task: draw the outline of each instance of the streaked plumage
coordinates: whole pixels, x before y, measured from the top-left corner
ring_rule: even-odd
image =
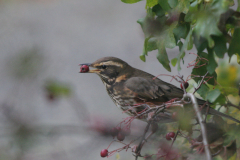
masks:
[[[137,112],[141,111],[147,107],[151,107],[159,105],[172,99],[177,98],[181,99],[184,93],[183,90],[173,85],[163,81],[148,73],[138,69],[131,67],[130,65],[118,58],[112,57],[104,57],[88,65],[91,67],[96,68],[89,71],[89,73],[94,73],[98,74],[104,84],[109,95],[115,104],[121,109],[125,111],[128,110],[126,113],[133,115]],[[160,119],[161,122],[172,122],[171,115],[168,111],[160,114],[161,118]],[[210,114],[219,115],[233,120],[240,123],[239,121],[229,116],[210,108],[209,112]],[[199,105],[204,105],[205,101],[198,99]],[[132,107],[137,104],[143,104],[139,107]],[[133,108],[129,110],[130,106]],[[206,110],[203,108],[203,112]]]

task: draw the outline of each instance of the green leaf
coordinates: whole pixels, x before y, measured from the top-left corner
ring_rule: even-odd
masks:
[[[157,57],[158,61],[162,64],[164,68],[168,70],[170,73],[171,71],[171,69],[169,64],[170,62],[168,58],[168,56],[166,52],[165,46],[164,45],[164,41],[161,41],[158,45],[158,52]]]
[[[158,4],[158,0],[147,0],[146,5],[146,6],[151,8],[152,7]]]
[[[146,38],[145,37],[144,45],[143,54],[141,55],[148,55],[148,43],[149,45],[148,40],[149,42],[150,37]]]
[[[207,69],[210,74],[213,74],[214,73],[216,68],[218,65],[215,60],[213,50],[208,48],[208,57],[209,63],[208,61]]]
[[[167,12],[172,9],[170,7],[167,0],[158,0],[159,5],[160,5],[165,12]]]
[[[206,98],[209,102],[213,103],[220,95],[221,93],[219,89],[215,89],[209,92],[208,93]]]
[[[212,38],[210,37],[213,35],[219,36],[223,33],[219,30],[218,25],[221,15],[227,11],[229,6],[228,5],[226,2],[226,0],[214,0],[210,5],[204,6],[201,3],[199,11],[193,13],[192,15],[193,17],[192,18],[196,20],[194,31],[196,34],[196,38],[199,39],[202,37],[206,39],[207,39],[209,48],[213,48],[214,46],[214,42]]]
[[[156,16],[160,17],[165,16],[165,12],[159,4],[155,5],[152,9],[152,13],[153,11],[156,15]]]
[[[190,36],[187,48],[187,50],[191,50],[193,47],[193,36]]]
[[[181,46],[180,54],[179,52],[177,59],[178,57],[178,63],[177,61],[178,65],[178,71],[182,70],[181,69],[180,64],[181,58],[182,60],[185,55],[185,51],[187,48],[190,38],[192,35],[192,30],[190,30],[187,37],[186,38],[186,39],[182,47]]]
[[[226,100],[226,97],[222,94],[221,93],[219,97],[218,95],[218,97],[215,101],[214,103],[223,104],[221,105],[225,104]]]
[[[178,2],[178,0],[168,0],[168,4],[169,4],[171,8],[175,8],[177,6]]]
[[[225,36],[219,36],[221,37],[217,36],[212,36],[213,39],[215,43],[215,45],[213,49],[216,54],[219,58],[223,58],[225,53],[227,52],[226,41],[224,37]]]
[[[148,42],[147,47],[147,51],[152,51],[157,49],[157,45],[156,41],[157,43],[157,38],[155,37],[151,38],[146,42]]]
[[[204,38],[200,37],[200,39],[197,38],[196,34],[193,33],[193,41],[195,45],[197,50],[199,53],[203,52],[204,49],[207,48],[208,44],[207,40]]]
[[[202,77],[195,77],[194,75],[199,76],[204,76],[207,72],[207,65],[205,65],[209,62],[205,60],[200,60],[200,58],[203,58],[208,59],[208,54],[204,52],[198,52],[198,56],[200,57],[197,57],[195,61],[198,62],[196,65],[195,69],[194,67],[191,74],[194,76],[191,77],[197,82],[198,82],[202,80]],[[215,84],[214,77],[215,79],[217,78],[217,75],[215,71],[211,76],[213,77],[213,78],[212,78],[208,80],[208,84],[214,85]],[[202,67],[199,67],[200,66]]]
[[[240,28],[235,28],[232,40],[231,41],[228,52],[229,57],[232,57],[233,54],[237,54],[240,55],[240,44],[239,46],[240,38]]]
[[[183,24],[177,25],[176,29],[175,27],[173,31],[173,32],[177,41],[181,39],[179,38],[184,38],[184,40],[187,36],[189,31],[187,25],[190,25],[185,23]]]
[[[189,9],[191,0],[178,0],[178,4],[175,8],[176,11],[180,13],[182,12],[183,13],[187,14]]]
[[[200,88],[199,89],[198,91],[197,89],[197,93],[204,99],[206,99],[206,96],[209,90],[209,88],[206,84],[202,84]]]
[[[142,54],[141,56],[140,54],[140,58],[144,63],[146,60],[146,58],[144,54]]]
[[[177,22],[176,22],[172,24],[171,25],[165,32],[168,34],[166,34],[164,40],[165,38],[165,47],[168,48],[174,48],[176,46],[176,42],[173,32],[174,28],[177,26]]]
[[[186,17],[185,15],[184,19],[186,22],[191,22],[193,19],[195,15],[198,10],[198,5],[197,1],[194,1],[194,2],[190,4],[188,13],[186,13]]]
[[[130,4],[136,3],[142,0],[121,0],[122,2]]]
[[[218,22],[218,19],[210,12],[202,12],[200,15],[199,13],[196,19],[197,19],[196,26],[194,27],[194,31],[196,34],[198,39],[200,39],[200,36],[207,39],[208,41],[208,45],[211,49],[214,46],[214,42],[211,37],[211,35],[218,35],[218,36],[222,34],[220,30],[219,30],[217,26]]]
[[[172,66],[174,66],[175,67],[177,63],[178,58],[177,60],[177,58],[173,58],[171,61]]]

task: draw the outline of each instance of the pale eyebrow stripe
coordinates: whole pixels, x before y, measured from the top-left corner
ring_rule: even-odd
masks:
[[[123,68],[123,65],[119,63],[111,61],[106,61],[108,62],[103,62],[99,64],[102,65],[113,65]]]

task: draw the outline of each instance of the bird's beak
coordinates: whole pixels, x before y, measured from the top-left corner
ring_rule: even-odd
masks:
[[[81,68],[80,70],[80,73],[97,73],[101,71],[98,69],[97,69],[90,63],[82,63],[84,64],[79,64],[79,66],[81,66],[85,65],[92,68],[94,68],[96,69],[89,69],[89,71],[85,72],[81,72]]]

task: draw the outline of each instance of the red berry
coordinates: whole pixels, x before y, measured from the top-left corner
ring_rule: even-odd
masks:
[[[158,129],[158,124],[156,123],[152,123],[151,126],[151,130],[154,134]]]
[[[117,138],[119,141],[123,141],[125,139],[125,135],[121,132],[119,132],[117,136]]]
[[[166,139],[169,140],[170,140],[175,137],[175,133],[174,132],[170,132],[166,134]]]
[[[175,133],[174,132],[170,132],[168,133],[167,134],[167,135],[170,139],[175,137]]]
[[[183,82],[184,84],[184,88],[187,89],[189,85],[189,83],[187,82]],[[182,82],[180,86],[181,88],[182,90],[183,88]]]
[[[111,136],[112,134],[112,137],[114,137],[118,135],[119,131],[115,126],[114,129],[113,127],[110,131]]]
[[[122,135],[123,134],[126,136],[130,135],[131,131],[130,128],[126,128],[122,129],[121,133],[122,131]]]
[[[80,68],[80,73],[84,73],[89,71],[89,66],[86,65],[82,65]]]
[[[100,153],[100,156],[103,157],[107,157],[108,155],[108,150],[107,149],[103,149]]]
[[[174,138],[175,137],[175,133],[174,132],[170,132],[168,133],[170,138]]]
[[[165,140],[171,140],[171,139],[167,133],[165,138],[167,139]]]

